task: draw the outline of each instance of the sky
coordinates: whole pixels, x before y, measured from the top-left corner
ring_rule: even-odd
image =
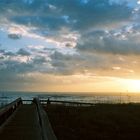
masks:
[[[140,92],[140,13],[140,0],[0,0],[0,90],[17,91],[37,91],[60,92]]]

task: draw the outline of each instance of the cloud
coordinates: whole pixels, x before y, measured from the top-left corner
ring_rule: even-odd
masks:
[[[131,18],[133,17],[132,11],[134,10],[134,6],[128,6],[128,2],[131,5],[137,5],[136,1],[131,3],[129,0],[118,1],[118,0],[114,1],[110,0],[100,0],[102,1],[96,0],[92,1],[92,0],[87,1],[73,0],[69,1],[61,0],[63,1],[50,0],[46,1],[42,0],[38,1],[39,0],[29,0],[31,1],[25,0],[11,1],[7,3],[3,0],[0,5],[0,7],[5,6],[5,9],[1,8],[1,16],[5,16],[9,22],[18,26],[13,27],[9,29],[9,38],[14,39],[18,39],[22,36],[26,36],[33,38],[37,37],[39,39],[49,41],[55,42],[53,46],[68,48],[77,48],[80,50],[88,51],[89,50],[94,50],[98,52],[115,53],[120,53],[125,54],[125,51],[128,50],[128,52],[136,53],[140,51],[137,44],[127,41],[123,41],[118,38],[124,37],[120,35],[117,39],[114,35],[110,36],[106,33],[106,25],[108,26],[114,24],[120,24],[121,28],[122,22],[127,22],[127,23],[131,22]],[[96,28],[103,28],[100,31]],[[129,37],[128,39],[132,40],[134,38]],[[132,50],[132,44],[135,47]],[[124,46],[123,48],[117,46]],[[67,49],[63,49],[64,51]]]
[[[90,54],[83,52],[75,54],[63,54],[60,52],[56,51],[50,56],[51,58],[51,63],[53,67],[53,69],[52,73],[54,73],[64,75],[73,75],[79,73],[85,74],[86,72],[93,73],[91,72],[95,73],[94,71],[100,70],[102,69],[106,69],[108,66],[104,64],[108,64],[106,57],[102,56],[103,55]]]
[[[138,2],[138,0],[132,0],[134,1],[130,0],[109,0],[110,4],[113,5],[111,4],[116,4],[120,5],[125,4],[129,7],[133,8],[133,7],[137,6]]]
[[[140,37],[139,26],[140,25],[130,25],[122,28],[108,31],[101,30],[97,30],[86,33],[82,35],[77,44],[76,48],[81,51],[91,52],[96,53],[94,52],[99,53],[122,54],[126,55],[131,54],[136,54],[136,55],[140,54],[140,47],[139,45],[140,43],[138,39]]]
[[[17,51],[17,54],[25,56],[30,56],[30,53],[24,49],[20,48],[22,49],[19,49],[18,53]]]
[[[107,55],[106,53],[97,53],[92,50],[87,51],[83,51],[79,50],[79,52],[75,53],[64,53],[60,51],[54,50],[46,50],[42,51],[37,49],[38,50],[33,50],[28,48],[27,50],[21,49],[14,53],[12,52],[7,52],[3,50],[0,51],[0,72],[3,76],[7,73],[9,75],[14,75],[25,74],[32,73],[30,72],[37,73],[35,72],[53,75],[55,74],[58,75],[67,75],[82,74],[91,73],[89,74],[99,75],[97,74],[104,75],[104,74],[111,75],[108,73],[113,73],[109,71],[116,70],[112,68],[122,67],[121,68],[122,72],[118,73],[114,71],[114,75],[125,75],[125,73],[130,74],[130,70],[132,71],[131,67],[132,67],[138,70],[140,68],[136,67],[140,63],[136,60],[140,58],[134,58],[131,60],[127,59],[129,58],[124,58],[124,56],[122,53],[115,56],[111,53]],[[129,62],[130,66],[128,67],[127,63],[128,64]]]
[[[22,80],[26,83],[31,82],[35,79],[29,76],[32,72],[34,77],[39,74],[43,75],[60,76],[84,75],[109,76],[114,76],[123,77],[139,75],[139,69],[140,40],[139,42],[140,34],[140,25],[139,20],[140,6],[138,0],[69,0],[27,0],[9,0],[11,1],[1,0],[0,3],[0,44],[2,44],[0,47],[0,83],[12,80],[16,82]]]
[[[78,48],[85,48],[84,46],[79,45],[81,40],[82,40],[86,37],[92,38],[88,35],[84,34],[90,32],[97,28],[101,28],[104,30],[101,32],[105,32],[105,27],[109,25],[116,24],[122,24],[122,22],[131,22],[133,7],[128,6],[128,2],[132,5],[128,0],[121,2],[122,1],[102,0],[100,1],[96,0],[92,1],[92,0],[87,1],[75,0],[68,1],[62,0],[63,1],[50,0],[46,1],[42,0],[38,1],[39,0],[29,0],[31,1],[25,0],[11,1],[7,3],[3,0],[1,1],[0,7],[5,6],[5,9],[1,8],[1,16],[5,16],[8,22],[19,26],[13,27],[9,29],[9,38],[18,39],[22,36],[27,36],[33,38],[37,37],[39,39],[45,40],[46,37],[46,42],[50,40],[57,43],[54,45],[61,47],[74,48],[78,45]],[[108,45],[108,38],[104,38],[104,42]],[[91,41],[87,42],[87,46],[91,45],[90,44]],[[100,50],[100,46],[96,49]],[[117,50],[114,52],[121,51],[122,50]],[[93,40],[96,35],[93,35]],[[101,41],[97,39],[99,43]],[[78,41],[79,38],[79,43]]]
[[[0,50],[0,59],[1,57],[0,66],[0,71],[1,75],[2,73],[15,74],[15,75],[18,74],[33,72],[46,72],[46,73],[51,70],[49,57],[45,52],[39,52],[29,53],[33,51],[31,50],[19,49],[18,51],[14,53],[12,52],[7,52],[4,50]]]
[[[113,22],[120,21],[124,21],[129,19],[131,15],[131,7],[128,7],[125,3],[121,3],[119,6],[117,2],[111,2],[108,0],[102,0],[100,1],[96,0],[92,1],[92,0],[85,2],[87,1],[73,0],[69,1],[61,0],[62,1],[50,0],[46,1],[42,0],[38,1],[39,0],[24,1],[26,0],[11,1],[7,3],[6,1],[2,0],[0,4],[1,14],[0,13],[1,16],[5,16],[9,21],[28,26],[33,26],[39,28],[44,28],[48,30],[48,31],[53,30],[58,30],[62,28],[62,27],[66,27],[70,28],[74,30],[84,30],[88,28],[90,28],[94,26],[107,24]],[[88,16],[91,14],[92,12],[92,16]],[[84,1],[84,5],[82,4]]]
[[[19,39],[22,37],[21,34],[8,34],[8,37],[11,39],[16,39],[14,40]]]

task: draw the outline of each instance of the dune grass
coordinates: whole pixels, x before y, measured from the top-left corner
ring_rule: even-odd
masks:
[[[97,105],[90,107],[78,107],[59,105],[49,105],[46,109],[47,112],[51,123],[58,140],[126,140],[124,139],[130,140],[128,139],[135,140],[140,139],[140,104],[114,104],[116,105],[108,104],[97,104]]]

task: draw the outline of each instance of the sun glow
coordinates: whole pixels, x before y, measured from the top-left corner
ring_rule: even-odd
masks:
[[[132,80],[128,79],[128,80],[123,81],[124,87],[128,92],[140,92],[140,80]]]

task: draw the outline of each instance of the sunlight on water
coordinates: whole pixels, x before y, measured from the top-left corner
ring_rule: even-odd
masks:
[[[127,79],[123,80],[121,80],[121,83],[126,90],[130,92],[140,92],[140,80],[135,80],[129,79],[125,80]]]

